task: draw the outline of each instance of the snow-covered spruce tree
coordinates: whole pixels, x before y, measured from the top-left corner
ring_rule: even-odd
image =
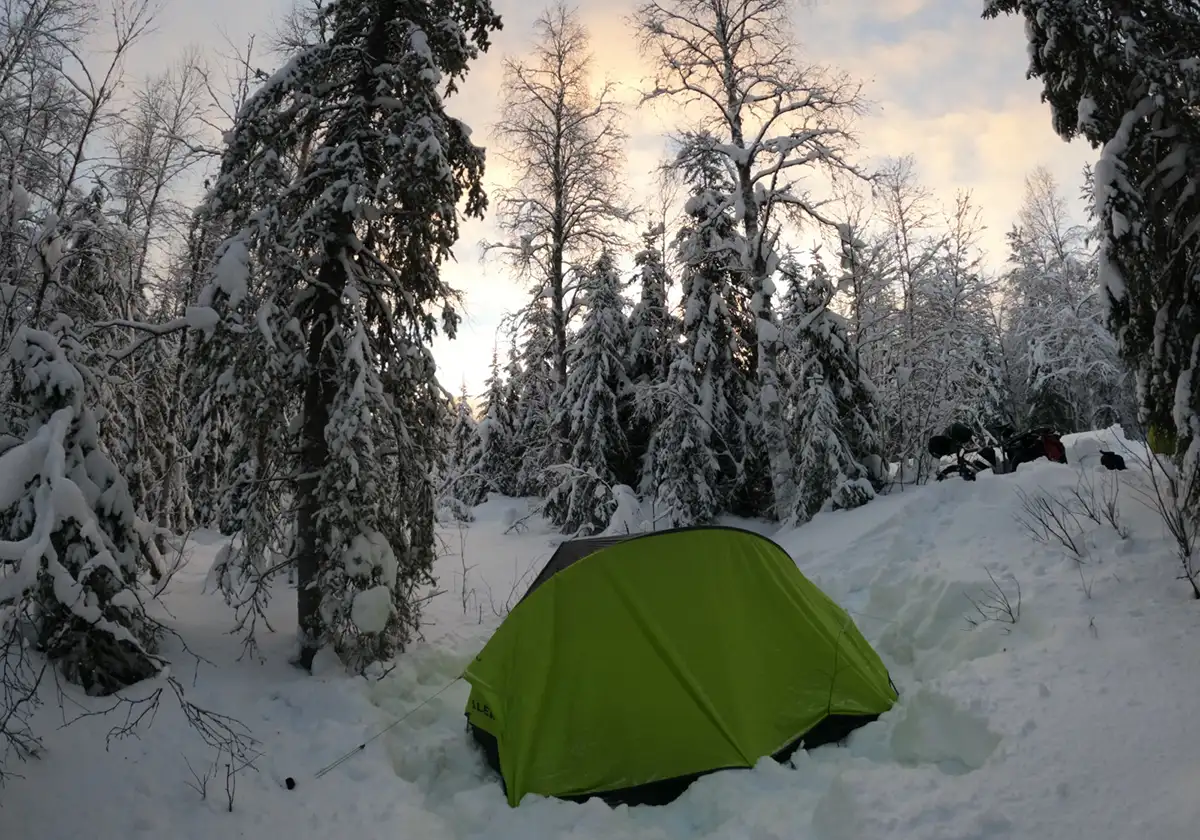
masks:
[[[998,443],[1005,429],[1013,427],[1012,401],[1006,390],[1005,361],[999,322],[993,318],[969,344],[968,360],[964,380],[971,384],[970,416],[972,429],[977,430],[977,440],[982,444]]]
[[[164,663],[156,654],[161,627],[145,613],[139,576],[145,555],[152,553],[149,525],[138,518],[126,480],[102,445],[100,422],[87,400],[93,374],[78,358],[87,348],[79,344],[69,318],[54,321],[46,332],[19,327],[5,361],[14,366],[20,377],[20,393],[15,402],[25,434],[23,441],[0,456],[0,566],[8,567],[0,579],[0,657],[11,666],[23,648],[26,623],[33,631],[37,649],[60,668],[67,679],[94,695],[107,695],[157,674]],[[6,697],[0,713],[13,713],[10,698]]]
[[[643,234],[643,247],[634,257],[636,269],[632,284],[639,288],[639,297],[630,314],[628,375],[632,389],[623,424],[627,430],[630,458],[622,482],[635,488],[639,485],[652,432],[664,415],[665,406],[660,392],[668,377],[679,335],[679,323],[668,303],[669,280],[660,247],[663,232],[661,225],[654,225]]]
[[[544,496],[550,487],[546,469],[554,463],[560,453],[559,436],[552,422],[557,391],[553,363],[554,338],[552,309],[546,297],[538,294],[517,316],[522,341],[512,363],[508,379],[513,419],[513,450],[516,461],[514,494],[520,496]]]
[[[873,498],[879,486],[878,476],[872,475],[870,464],[879,458],[881,446],[875,389],[860,366],[849,338],[847,320],[830,308],[836,290],[824,265],[817,261],[802,275],[794,275],[794,286],[785,297],[784,326],[792,392],[788,398],[790,428],[796,457],[797,500],[787,519],[796,524],[807,522],[829,502],[835,510],[858,507]]]
[[[187,473],[188,454],[183,443],[186,433],[182,387],[184,358],[180,352],[186,345],[184,333],[179,329],[148,343],[138,356],[133,378],[140,407],[136,432],[144,438],[140,448],[143,465],[141,515],[158,527],[156,543],[161,553],[168,552],[168,535],[185,535],[196,523]],[[165,299],[148,311],[148,322],[155,324],[168,323],[180,317],[186,318],[186,310],[178,300]]]
[[[513,316],[505,316],[508,335],[508,348],[504,370],[503,403],[506,411],[510,462],[509,482],[503,489],[504,493],[511,496],[520,496],[523,477],[523,469],[528,457],[528,446],[521,434],[521,422],[522,400],[524,393],[523,383],[525,372],[522,364],[523,346],[520,342],[519,328],[520,318]]]
[[[778,256],[774,246],[783,220],[831,222],[804,186],[804,177],[815,169],[837,174],[857,174],[848,156],[854,141],[849,122],[861,108],[858,84],[800,62],[792,35],[791,0],[650,0],[639,7],[636,18],[645,51],[656,64],[655,87],[643,96],[648,99],[668,97],[695,109],[715,142],[712,147],[734,179],[733,208],[744,237],[741,286],[746,289],[756,328],[754,356],[757,411],[751,436],[759,439],[769,460],[771,501],[761,513],[768,515],[789,509],[795,491],[777,362],[781,339],[771,306]]]
[[[712,428],[703,415],[704,407],[695,365],[692,360],[694,345],[690,342],[679,346],[662,390],[664,395],[664,414],[653,433],[641,487],[641,496],[652,500],[654,529],[690,526],[710,522],[720,511],[719,487],[720,465],[714,449]]]
[[[448,509],[455,518],[461,521],[473,521],[473,508],[485,499],[487,490],[481,471],[482,447],[477,423],[464,384],[459,398],[454,400],[453,419],[448,435],[449,448],[445,456],[442,478],[440,506]]]
[[[775,516],[771,458],[767,443],[762,402],[759,398],[759,341],[760,323],[756,315],[755,298],[745,283],[745,275],[735,263],[729,282],[724,287],[725,310],[728,314],[732,354],[732,371],[727,380],[726,402],[734,409],[730,441],[741,441],[736,448],[742,453],[735,473],[731,472],[732,462],[723,457],[725,478],[722,496],[724,512],[743,517]],[[788,389],[786,378],[777,361],[775,377],[780,394],[786,394]],[[773,285],[778,276],[777,272],[770,280]],[[772,319],[777,319],[772,303]]]
[[[232,351],[229,344],[195,341],[196,335],[188,335],[178,350],[179,379],[175,391],[182,394],[176,422],[181,426],[181,449],[188,454],[185,474],[197,521],[231,535],[237,528],[225,528],[220,516],[223,483],[227,475],[233,437],[232,409],[225,400],[218,398],[212,383],[205,378],[204,372],[222,366],[214,356]],[[189,304],[195,301],[207,280],[207,273],[226,221],[213,219],[200,207],[195,215],[189,228],[185,265],[181,267],[181,297]]]
[[[319,13],[327,37],[299,50],[246,101],[229,133],[218,176],[205,202],[213,219],[231,214],[235,223],[217,252],[210,284],[200,300],[220,314],[208,342],[228,345],[210,359],[204,378],[236,411],[233,427],[246,445],[254,482],[286,487],[296,511],[294,540],[276,545],[244,543],[225,563],[223,581],[236,587],[239,577],[259,585],[269,549],[281,552],[297,572],[301,667],[310,668],[317,651],[329,644],[354,668],[388,657],[406,644],[419,620],[415,589],[428,582],[434,552],[432,471],[445,442],[440,428],[448,405],[428,346],[440,320],[450,336],[456,327],[455,295],[440,277],[440,267],[458,237],[459,202],[465,199],[467,215],[480,215],[486,202],[481,183],[485,156],[462,123],[446,114],[444,103],[500,22],[486,0],[337,0]],[[246,520],[266,523],[281,514],[277,501],[249,493]]]
[[[480,450],[478,471],[484,484],[483,493],[492,492],[503,494],[512,494],[516,479],[516,465],[513,449],[513,422],[509,394],[500,369],[498,347],[494,347],[477,426]]]
[[[606,528],[618,504],[613,488],[620,483],[618,472],[628,458],[628,444],[621,420],[621,408],[630,388],[626,368],[629,349],[628,324],[618,271],[611,253],[604,250],[583,283],[580,305],[584,311],[583,322],[568,344],[568,377],[555,408],[554,427],[566,430],[565,458],[552,469],[551,485],[545,504],[546,515],[565,532],[587,536]]]
[[[727,509],[728,501],[742,484],[747,446],[746,389],[735,362],[737,336],[728,311],[729,289],[740,270],[741,240],[731,211],[728,184],[714,158],[686,145],[678,161],[693,189],[685,207],[687,221],[676,237],[676,248],[682,269],[682,335],[661,394],[663,417],[652,433],[641,489],[643,497],[653,499],[656,526],[683,526],[705,523]]]
[[[762,404],[756,397],[757,351],[757,329],[744,272],[745,239],[737,225],[735,187],[720,156],[711,153],[712,135],[697,135],[686,142],[677,161],[692,189],[692,198],[684,205],[688,219],[677,234],[677,262],[704,274],[721,299],[700,310],[712,345],[699,344],[708,361],[701,368],[701,394],[712,388],[714,448],[721,468],[717,489],[721,512],[754,517],[771,510],[772,488],[762,422]]]
[[[630,355],[629,372],[631,382],[651,384],[663,381],[672,359],[678,325],[667,301],[669,280],[659,247],[662,232],[660,226],[654,226],[643,234],[643,247],[634,257],[635,271],[633,282],[639,289],[639,298],[633,307],[629,319],[630,341]]]
[[[197,524],[217,524],[218,489],[227,453],[223,446],[196,439],[196,431],[203,427],[197,420],[209,406],[198,402],[205,394],[203,388],[192,394],[195,382],[188,377],[195,345],[184,330],[160,337],[148,347],[140,366],[141,379],[147,380],[143,388],[156,391],[149,425],[158,439],[154,446],[158,461],[157,480],[147,491],[147,515],[160,527],[160,549],[164,547],[162,533],[184,533]],[[185,243],[174,254],[168,266],[166,279],[150,321],[158,323],[186,317],[205,281],[205,273],[213,251],[218,226],[193,213]],[[229,439],[227,424],[205,423],[208,431],[222,430],[225,444]]]
[[[1095,213],[1101,231],[1099,277],[1123,359],[1136,373],[1142,419],[1156,436],[1176,436],[1176,451],[1189,475],[1200,469],[1200,310],[1193,304],[1200,263],[1200,110],[1196,109],[1200,91],[1200,11],[1194,3],[1159,0],[987,0],[984,17],[1019,13],[1025,20],[1030,56],[1029,76],[1041,80],[1056,132],[1066,140],[1081,136],[1101,152],[1093,173]]]
[[[186,455],[186,476],[197,522],[220,528],[225,535],[238,533],[246,506],[235,499],[224,479],[231,474],[230,460],[244,455],[236,445],[247,437],[234,428],[236,412],[217,394],[203,372],[223,366],[210,356],[231,349],[211,342],[195,342],[190,334],[176,353],[180,377],[172,393],[183,393],[173,421],[183,428],[179,435],[182,450]],[[208,280],[208,272],[227,231],[238,229],[252,210],[245,208],[224,207],[222,215],[213,214],[214,206],[194,207],[187,226],[187,241],[173,280],[178,300],[185,307],[194,303]],[[261,78],[255,74],[251,43],[238,60],[239,70],[231,85],[230,102],[223,110],[232,123]],[[307,20],[303,38],[320,37],[319,22],[307,18],[307,10],[298,6],[285,26]],[[240,486],[239,494],[253,487],[270,493],[282,489],[278,480]],[[227,393],[249,393],[245,383],[228,389]],[[244,310],[255,311],[250,288]],[[207,152],[219,156],[220,147]],[[313,0],[316,7],[324,0]],[[263,416],[271,416],[270,408]]]
[[[208,256],[209,264],[193,269],[204,276],[197,292],[200,301],[216,304],[222,314],[213,327],[190,334],[184,388],[189,397],[189,444],[193,485],[201,502],[199,516],[232,539],[218,555],[210,576],[235,614],[234,632],[242,634],[247,653],[256,651],[259,621],[269,628],[264,614],[274,573],[287,568],[289,580],[295,580],[296,526],[290,502],[295,489],[297,430],[289,420],[298,416],[304,384],[294,360],[304,360],[303,336],[291,328],[281,334],[289,342],[281,347],[277,340],[256,347],[258,313],[280,317],[287,302],[286,287],[278,293],[269,282],[251,282],[251,254],[245,240],[218,235],[220,228],[240,232],[256,212],[250,204],[219,204],[209,201],[199,207],[196,215],[216,244],[193,252],[194,262]],[[266,302],[267,295],[279,295],[280,309]],[[206,285],[214,277],[226,288],[212,290]]]

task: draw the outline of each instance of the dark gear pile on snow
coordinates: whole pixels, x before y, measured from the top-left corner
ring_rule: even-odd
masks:
[[[998,474],[1013,472],[1023,463],[1043,458],[1059,463],[1067,463],[1066,451],[1059,433],[1049,428],[1040,428],[1014,434],[1011,428],[999,430],[997,437],[1002,439],[998,446],[980,446],[976,444],[972,430],[962,423],[952,423],[942,434],[933,436],[928,442],[928,451],[937,459],[955,456],[955,463],[941,469],[936,477],[939,481],[957,472],[964,480],[973,480],[979,472],[989,468]]]
[[[931,437],[928,444],[929,453],[938,459],[953,456],[956,462],[940,470],[935,477],[939,481],[957,472],[964,480],[973,481],[977,473],[990,468],[996,468],[997,458],[994,448],[990,446],[978,447],[974,441],[974,433],[964,424],[955,422],[949,425],[943,434]]]
[[[1005,459],[1009,466],[1007,471],[1015,471],[1020,464],[1036,460],[1043,457],[1051,461],[1066,464],[1067,460],[1066,451],[1059,433],[1049,428],[1038,428],[1009,437],[1001,445],[1005,455]]]

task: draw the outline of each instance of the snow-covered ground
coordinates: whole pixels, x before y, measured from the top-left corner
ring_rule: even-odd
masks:
[[[281,591],[274,606],[276,634],[265,637],[262,662],[243,658],[225,605],[202,587],[220,539],[200,534],[166,601],[172,627],[206,660],[195,679],[187,655],[177,651],[175,674],[196,703],[241,719],[261,742],[256,768],[237,772],[233,813],[228,812],[224,768],[214,775],[204,800],[187,783],[214,759],[168,699],[142,738],[103,743],[113,720],[91,718],[62,729],[56,708],[41,715],[48,752],[0,792],[0,839],[257,838],[379,840],[683,839],[964,840],[1079,838],[1083,840],[1181,840],[1194,836],[1200,819],[1200,604],[1190,599],[1158,517],[1136,498],[1134,485],[1147,479],[1135,464],[1119,475],[1099,468],[1097,442],[1111,432],[1069,438],[1070,466],[1038,462],[1007,476],[982,475],[974,484],[955,479],[882,497],[857,511],[823,514],[802,529],[775,535],[807,574],[850,611],[888,664],[902,697],[892,712],[854,734],[849,745],[800,754],[792,768],[765,761],[756,769],[707,776],[671,806],[633,809],[535,799],[511,810],[469,741],[462,716],[468,688],[455,679],[553,548],[554,537],[541,528],[514,536],[503,533],[525,502],[489,501],[469,528],[444,527],[445,552],[425,635],[382,680],[351,679],[326,662],[315,677],[303,676],[285,663],[291,649],[291,599]],[[1099,488],[1120,481],[1120,515],[1128,536],[1081,516],[1085,562],[1081,567],[1060,547],[1035,542],[1016,520],[1023,508],[1017,490],[1066,496],[1083,475]],[[1016,623],[967,621],[988,608],[989,571],[1020,611]],[[317,772],[401,717],[405,718],[341,765],[318,778]]]

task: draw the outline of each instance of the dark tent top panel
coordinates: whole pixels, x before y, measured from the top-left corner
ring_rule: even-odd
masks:
[[[605,548],[631,540],[653,537],[661,537],[676,533],[703,530],[737,531],[749,537],[766,541],[779,547],[771,538],[759,533],[735,526],[719,525],[680,526],[666,530],[598,537],[583,538],[562,542],[524,594],[519,602],[523,601],[540,586],[560,571],[572,565],[580,560]]]
[[[562,542],[522,597],[522,601],[555,574],[584,558],[600,550],[639,536],[638,534],[624,534],[613,536],[585,538]]]

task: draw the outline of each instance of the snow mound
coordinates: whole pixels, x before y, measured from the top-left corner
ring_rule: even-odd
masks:
[[[608,525],[601,535],[608,536],[643,533],[650,530],[650,523],[645,520],[642,514],[642,503],[637,497],[632,488],[626,485],[616,485],[612,491],[616,503],[616,507]]]
[[[384,631],[393,613],[392,596],[390,588],[386,586],[376,586],[358,593],[354,599],[351,610],[351,619],[361,633],[380,633]]]
[[[921,688],[913,698],[905,704],[902,716],[892,730],[891,749],[893,757],[901,763],[916,764],[935,764],[944,772],[955,774],[981,769],[999,744],[1002,738],[988,728],[987,719],[978,713],[962,709],[949,697]]]
[[[354,536],[343,557],[343,563],[349,574],[365,579],[374,574],[388,584],[394,584],[397,574],[398,564],[393,551],[386,537],[378,532],[372,531]]]
[[[1109,451],[1121,455],[1129,465],[1146,463],[1150,454],[1146,443],[1128,439],[1120,425],[1115,425],[1104,429],[1091,432],[1064,436],[1063,441],[1069,464],[1092,467],[1100,466],[1101,451]]]

